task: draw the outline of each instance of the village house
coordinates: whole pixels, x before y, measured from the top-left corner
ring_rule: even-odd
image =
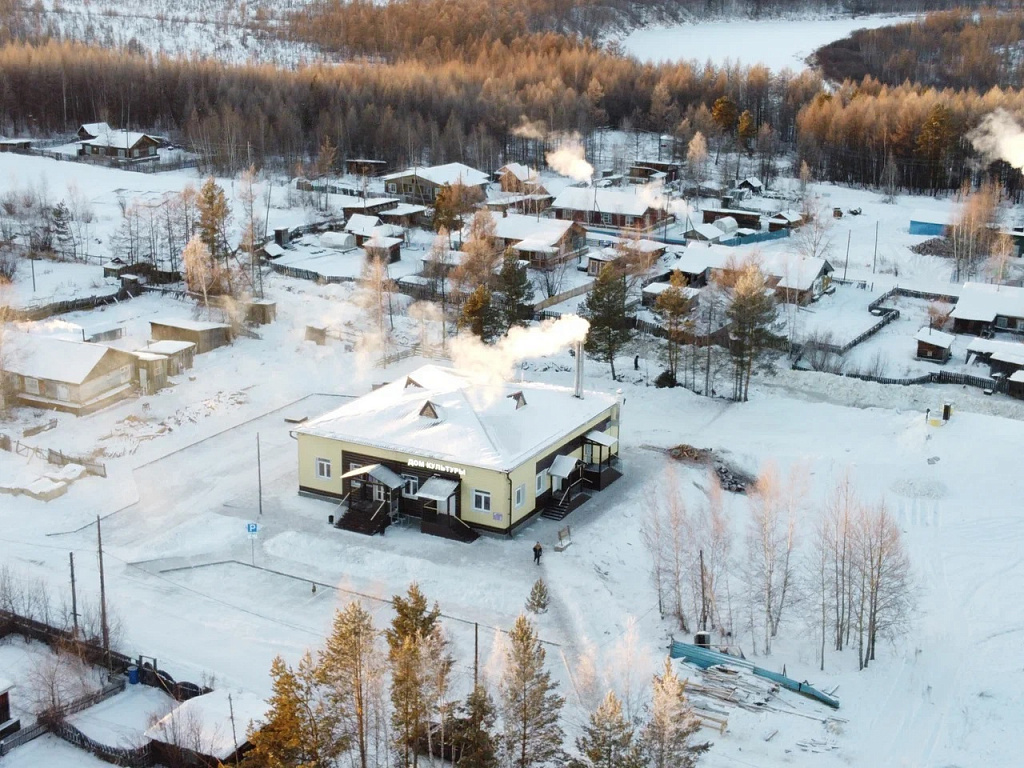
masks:
[[[167,360],[167,376],[176,376],[193,367],[196,344],[188,341],[165,340],[150,342],[146,347],[135,350],[136,354],[143,352],[161,356]]]
[[[576,221],[583,225],[599,228],[626,229],[638,232],[648,232],[665,223],[671,218],[667,211],[650,195],[645,187],[637,187],[629,190],[592,187],[567,187],[553,201],[552,206],[556,219]]]
[[[362,246],[369,240],[375,238],[398,238],[401,242],[402,230],[393,226],[384,224],[379,216],[360,214],[352,214],[345,223],[344,231],[354,236],[356,246]]]
[[[623,240],[614,246],[609,246],[589,251],[586,273],[594,277],[598,276],[605,265],[616,261],[625,256],[635,256],[640,258],[642,263],[653,265],[666,251],[666,245],[657,241],[642,238],[633,240]]]
[[[384,224],[407,229],[426,226],[427,222],[427,210],[426,206],[401,203],[394,207],[377,213],[378,217]]]
[[[10,691],[14,688],[13,684],[4,678],[0,676],[0,740],[17,732],[21,728],[20,719],[13,717],[13,713],[10,701]]]
[[[1024,333],[1024,288],[984,283],[967,282],[963,287],[951,315],[954,321],[954,333],[960,333],[978,335],[989,335],[997,331]]]
[[[548,194],[536,171],[521,163],[508,163],[494,173],[502,192],[528,195],[538,195],[543,196]]]
[[[759,231],[761,228],[760,220],[761,216],[760,212],[746,210],[723,208],[717,209],[702,209],[703,224],[713,224],[719,219],[727,217],[731,218],[736,222],[737,226]]]
[[[458,162],[438,166],[424,167],[417,167],[383,176],[386,194],[400,196],[404,202],[429,205],[433,204],[440,190],[445,186],[461,185],[470,191],[471,202],[481,202],[485,196],[485,188],[489,181],[489,175]]]
[[[151,331],[151,340],[156,341],[171,341],[190,342],[195,344],[195,354],[202,354],[231,343],[233,338],[232,330],[230,325],[222,323],[174,318],[176,319],[160,319],[150,321]]]
[[[577,222],[516,214],[502,216],[491,214],[495,224],[495,235],[498,246],[502,252],[510,249],[522,260],[528,262],[531,268],[545,270],[552,269],[558,265],[585,255],[588,249],[585,230]]]
[[[510,534],[539,513],[559,519],[589,497],[588,491],[600,490],[620,476],[617,465],[620,402],[614,396],[582,390],[582,371],[578,369],[576,390],[531,383],[482,383],[466,372],[427,365],[297,428],[299,493],[329,500],[343,511],[337,526],[369,534],[382,532],[387,525],[404,520],[417,522],[423,532],[468,541],[476,539],[478,530]]]
[[[627,174],[627,179],[630,184],[640,184],[655,183],[668,184],[678,180],[680,168],[677,163],[667,161],[651,160],[642,160],[630,165]]]
[[[10,333],[6,343],[10,345],[3,373],[16,400],[23,405],[54,409],[79,415],[94,412],[131,394],[135,360],[131,354],[95,343],[68,340],[47,336]]]
[[[6,152],[23,153],[28,153],[31,149],[33,140],[29,138],[0,138],[0,153]]]
[[[803,214],[798,211],[788,209],[779,212],[771,216],[768,220],[768,224],[769,232],[799,228],[804,222]]]
[[[157,150],[160,145],[158,140],[144,133],[125,131],[111,131],[95,137],[81,141],[79,154],[92,157],[116,158],[125,162],[152,161],[156,160],[158,156]]]
[[[132,353],[135,357],[134,375],[133,380],[143,395],[152,394],[168,385],[167,358],[161,355],[143,351],[137,351]]]
[[[658,281],[644,286],[641,292],[642,297],[641,300],[642,306],[649,308],[655,308],[659,297],[667,290],[672,287],[670,282]],[[687,311],[695,305],[696,301],[700,294],[700,288],[685,286],[679,290],[687,306]]]
[[[755,195],[760,195],[764,190],[764,186],[760,179],[756,177],[747,177],[737,183],[736,188],[746,190]]]
[[[102,135],[109,134],[112,130],[108,123],[104,122],[95,122],[81,125],[76,134],[80,140],[85,140],[94,139]]]
[[[345,160],[346,172],[351,175],[375,177],[382,175],[385,171],[387,167],[387,162],[383,160],[357,158]]]
[[[757,262],[779,302],[801,305],[806,305],[816,300],[829,289],[834,268],[828,261],[818,258],[807,258],[794,253],[781,253],[760,257]],[[673,265],[673,269],[679,271],[691,287],[704,287],[718,274],[732,272],[744,268],[751,255],[726,246],[701,244],[686,248]]]
[[[995,378],[1008,377],[1017,372],[1024,369],[1024,343],[983,338],[979,337],[971,340],[967,347],[967,362],[980,362],[989,366],[991,376]]]
[[[955,336],[929,327],[920,328],[915,337],[917,344],[916,359],[925,360],[943,364],[948,361],[951,356],[952,348]]]
[[[398,262],[401,258],[401,247],[403,240],[398,237],[391,237],[378,234],[374,234],[373,236],[365,240],[362,246],[366,254],[367,259],[382,259],[387,263],[391,263]]]

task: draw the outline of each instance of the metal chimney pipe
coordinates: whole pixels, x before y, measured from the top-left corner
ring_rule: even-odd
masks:
[[[575,347],[575,351],[576,365],[574,383],[574,397],[583,400],[583,377],[584,355],[584,346],[583,341],[577,341]]]

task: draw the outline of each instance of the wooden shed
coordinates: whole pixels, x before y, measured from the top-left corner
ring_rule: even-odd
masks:
[[[270,324],[274,322],[276,318],[276,302],[265,299],[258,299],[250,301],[246,306],[246,320],[251,323],[262,325]]]
[[[1019,399],[1024,399],[1024,370],[1013,373],[1008,379],[1008,394],[1012,397]]]
[[[152,394],[168,385],[168,371],[167,358],[161,355],[143,351],[133,352],[136,358],[135,373],[134,379],[143,395]]]
[[[151,329],[151,337],[153,341],[163,341],[167,340],[191,342],[195,345],[195,354],[202,354],[231,343],[233,339],[232,326],[222,323],[181,319],[160,319],[150,321]]]
[[[929,327],[924,327],[918,331],[915,338],[917,342],[917,359],[926,360],[943,364],[949,360],[952,352],[952,346],[955,339],[954,335],[933,329]]]
[[[0,740],[20,730],[20,720],[13,717],[10,702],[10,692],[14,685],[9,682],[0,676]]]
[[[134,352],[137,353],[148,353],[163,356],[167,361],[167,376],[179,376],[183,371],[191,369],[194,363],[195,343],[186,341],[165,340],[152,342],[147,346]]]

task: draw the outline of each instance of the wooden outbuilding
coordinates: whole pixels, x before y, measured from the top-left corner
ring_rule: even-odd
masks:
[[[948,361],[952,353],[952,346],[956,336],[928,327],[924,327],[918,331],[915,337],[917,344],[917,359],[943,364]]]
[[[14,718],[12,708],[10,702],[10,692],[14,685],[0,676],[0,740],[11,735],[20,730],[20,719]]]
[[[362,158],[350,159],[345,161],[346,172],[351,175],[376,177],[384,174],[387,167],[387,162],[383,160],[379,160]]]
[[[230,325],[222,323],[181,319],[161,319],[150,321],[151,329],[151,337],[153,341],[162,341],[166,340],[192,342],[195,346],[195,354],[202,354],[231,343],[233,339],[233,333]]]
[[[712,224],[721,218],[730,217],[734,219],[739,227],[747,228],[755,230],[761,230],[761,225],[760,221],[761,215],[759,212],[746,210],[725,208],[717,209],[703,209],[702,214],[704,224]]]
[[[170,340],[152,342],[145,347],[135,351],[136,354],[145,353],[159,355],[167,359],[167,376],[176,376],[193,367],[196,346],[194,342]]]
[[[135,373],[134,379],[141,393],[145,395],[152,394],[168,385],[167,358],[161,355],[143,351],[133,352],[136,358]]]

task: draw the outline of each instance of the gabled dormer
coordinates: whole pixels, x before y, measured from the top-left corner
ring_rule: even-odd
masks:
[[[516,410],[526,406],[527,404],[523,391],[517,391],[507,396],[510,399],[514,401]]]

